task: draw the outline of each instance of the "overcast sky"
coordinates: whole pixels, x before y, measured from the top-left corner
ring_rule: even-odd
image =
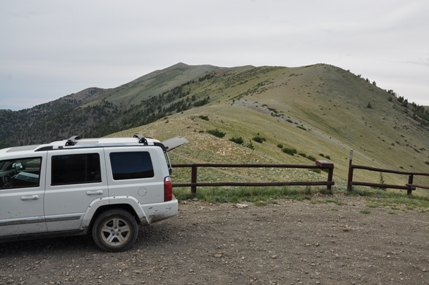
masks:
[[[296,1],[274,0],[212,0],[148,1],[143,0],[103,1],[56,0],[46,1],[24,0],[0,0],[0,109],[18,110],[54,100],[89,87],[111,88],[116,87],[156,70],[163,69],[180,62],[192,65],[209,64],[217,66],[230,67],[248,65],[261,66],[265,65],[294,67],[320,63],[332,64],[374,81],[383,89],[393,89],[397,94],[421,105],[429,105],[429,0],[366,0],[354,1],[344,0],[332,1],[306,0]]]

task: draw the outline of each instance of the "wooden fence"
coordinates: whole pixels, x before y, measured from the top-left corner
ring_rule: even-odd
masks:
[[[282,164],[210,164],[206,163],[196,164],[175,164],[171,166],[174,168],[191,168],[191,183],[173,183],[173,187],[191,187],[191,193],[196,194],[197,187],[212,186],[327,186],[327,190],[331,190],[332,185],[334,185],[333,176],[334,165],[332,162],[324,160],[317,160],[314,165],[304,165]],[[328,172],[328,176],[326,181],[316,181],[312,182],[308,181],[266,182],[197,182],[198,174],[198,168],[285,168],[308,169],[326,169]]]
[[[384,188],[384,189],[389,188],[394,189],[407,190],[407,194],[411,195],[412,191],[418,188],[429,189],[429,186],[422,185],[418,185],[413,183],[414,179],[414,176],[429,176],[429,173],[419,172],[398,171],[394,170],[384,169],[365,166],[359,165],[354,165],[352,162],[353,155],[353,151],[350,151],[349,169],[348,176],[347,190],[351,191],[353,186],[367,186],[371,187]],[[353,181],[353,177],[355,169],[360,169],[370,171],[384,173],[389,173],[401,175],[408,175],[408,182],[403,185],[388,184],[380,183],[373,183],[367,182]]]

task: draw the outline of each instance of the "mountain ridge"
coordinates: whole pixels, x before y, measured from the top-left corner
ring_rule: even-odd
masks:
[[[0,118],[5,124],[0,127],[1,146],[42,143],[77,135],[88,137],[105,136],[114,133],[129,135],[127,130],[138,128],[145,130],[145,134],[165,139],[164,134],[177,135],[189,134],[194,140],[209,136],[207,129],[218,129],[226,133],[225,144],[231,145],[229,139],[241,137],[244,141],[241,146],[232,143],[232,147],[243,147],[252,144],[261,156],[282,162],[303,162],[304,155],[320,159],[327,155],[337,164],[340,172],[346,171],[349,150],[354,149],[362,161],[381,167],[427,171],[429,163],[429,112],[427,108],[409,102],[404,98],[396,95],[393,90],[385,90],[378,87],[376,83],[338,67],[326,64],[318,64],[300,67],[265,66],[258,67],[246,66],[229,68],[206,65],[193,66],[179,63],[164,69],[155,71],[115,88],[88,88],[53,101],[20,111],[0,110]],[[301,153],[294,156],[286,156],[277,148],[280,144]],[[187,121],[189,126],[181,128],[172,126],[172,122],[181,122]],[[251,140],[257,136],[265,137],[266,142],[260,144]],[[157,132],[154,128],[163,129],[164,133]],[[203,154],[198,160],[206,161]],[[197,130],[190,133],[187,128]]]

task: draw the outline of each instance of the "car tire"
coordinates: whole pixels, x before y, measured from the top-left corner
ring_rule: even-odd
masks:
[[[127,250],[134,245],[138,235],[138,225],[134,217],[127,211],[119,209],[112,210],[109,210],[104,212],[98,216],[94,223],[92,231],[92,236],[94,241],[98,247],[106,251],[117,252]]]

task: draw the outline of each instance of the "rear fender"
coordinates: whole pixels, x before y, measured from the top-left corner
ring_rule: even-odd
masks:
[[[117,196],[113,197],[108,197],[95,200],[91,203],[86,212],[83,219],[81,227],[82,230],[86,230],[89,226],[97,210],[101,207],[105,206],[114,207],[114,205],[130,205],[133,209],[139,220],[146,220],[146,217],[138,200],[131,196]]]

